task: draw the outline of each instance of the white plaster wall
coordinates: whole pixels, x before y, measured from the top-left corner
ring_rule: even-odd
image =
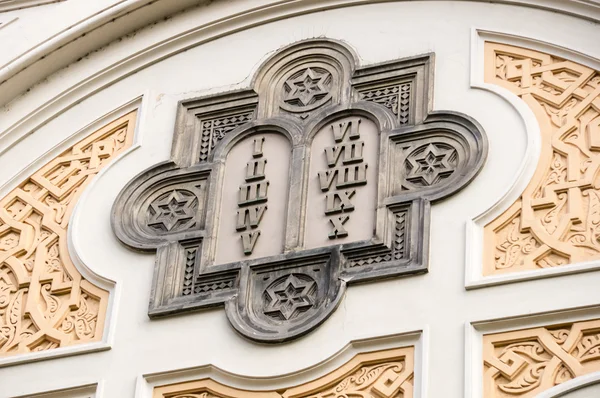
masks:
[[[0,22],[18,18],[11,26],[0,31],[0,43],[2,43],[2,51],[0,55],[0,66],[5,65],[34,46],[76,23],[119,2],[118,0],[102,0],[86,1],[74,0],[51,3],[29,8],[9,10],[0,13]],[[9,9],[7,5],[0,1],[0,10]],[[11,8],[17,5],[12,4]]]
[[[79,221],[74,227],[78,254],[90,269],[117,282],[119,294],[112,320],[114,328],[108,351],[0,368],[0,397],[10,397],[102,381],[102,397],[133,397],[138,375],[211,364],[233,373],[259,377],[278,375],[309,367],[327,358],[354,339],[428,329],[427,397],[464,398],[465,323],[600,304],[600,273],[594,272],[465,291],[464,284],[465,254],[465,223],[491,206],[513,181],[525,154],[526,132],[522,116],[505,100],[493,93],[470,87],[470,46],[473,27],[510,33],[546,41],[600,58],[599,26],[594,23],[548,11],[497,4],[458,2],[414,2],[364,5],[337,9],[286,19],[243,30],[196,47],[152,65],[101,90],[47,122],[1,156],[0,185],[4,183],[44,153],[87,124],[140,95],[147,101],[140,130],[141,147],[117,162],[99,178],[78,208]],[[122,246],[111,232],[109,221],[110,208],[118,192],[138,172],[169,157],[177,101],[211,92],[245,86],[258,64],[277,48],[299,40],[321,36],[345,41],[357,51],[363,65],[435,51],[434,109],[464,112],[479,121],[489,137],[490,149],[487,163],[478,177],[464,190],[432,208],[430,272],[424,275],[350,287],[339,309],[316,331],[292,343],[272,346],[253,344],[235,334],[221,309],[151,321],[146,314],[155,255],[136,253]],[[31,111],[28,104],[41,102],[62,83],[70,82],[70,71],[64,71],[36,87],[1,114],[0,126],[12,126]],[[127,50],[117,45],[78,64],[75,73],[93,69],[99,60]],[[197,9],[169,23],[203,17]]]

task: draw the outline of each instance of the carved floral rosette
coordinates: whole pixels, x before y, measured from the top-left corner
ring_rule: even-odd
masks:
[[[427,272],[430,203],[455,193],[473,179],[483,164],[487,151],[487,141],[479,125],[468,117],[450,112],[429,112],[432,55],[358,68],[355,54],[339,42],[319,39],[301,42],[282,49],[263,64],[248,89],[180,102],[171,159],[142,172],[125,187],[115,204],[112,217],[115,233],[126,244],[137,249],[158,251],[149,314],[152,318],[224,304],[229,321],[240,334],[260,342],[279,342],[303,335],[324,321],[338,305],[348,284],[369,280]]]

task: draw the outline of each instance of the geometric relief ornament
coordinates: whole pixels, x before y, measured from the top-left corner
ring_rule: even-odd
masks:
[[[70,218],[80,196],[99,171],[132,145],[136,115],[134,111],[110,123],[74,145],[40,169],[0,200],[0,357],[45,350],[101,340],[109,296],[109,292],[94,285],[83,277],[70,259],[67,244],[67,231]]]
[[[338,306],[348,284],[427,272],[430,204],[460,190],[478,174],[487,154],[487,141],[479,125],[468,117],[453,112],[431,112],[432,54],[365,67],[357,67],[356,56],[347,46],[333,40],[317,39],[300,42],[279,50],[259,68],[249,88],[180,102],[171,158],[141,173],[124,188],[113,207],[112,224],[118,238],[132,248],[158,252],[148,316],[157,317],[222,305],[235,331],[252,340],[275,343],[298,337],[320,325]]]
[[[541,154],[535,173],[520,197],[504,213],[484,227],[484,275],[491,275],[556,267],[600,258],[600,72],[570,61],[539,52],[512,46],[487,42],[485,46],[485,81],[505,88],[521,98],[533,111],[540,126],[541,138]]]
[[[414,346],[392,349],[358,354],[344,365],[321,378],[293,387],[271,391],[249,391],[223,385],[211,379],[207,379],[164,386],[155,387],[152,398],[326,398],[332,397],[393,398],[412,398],[414,381]]]
[[[484,398],[503,398],[512,397],[527,398],[536,396],[540,393],[562,383],[583,375],[600,371],[600,320],[591,320],[508,332],[483,335],[484,384]]]

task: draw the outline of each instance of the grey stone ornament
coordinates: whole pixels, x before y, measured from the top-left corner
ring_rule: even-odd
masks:
[[[112,226],[120,241],[135,249],[157,252],[149,312],[152,318],[223,305],[230,323],[242,335],[257,342],[276,343],[296,338],[318,327],[336,308],[349,284],[428,272],[430,205],[459,191],[479,173],[487,154],[487,140],[481,127],[471,118],[455,112],[431,112],[433,54],[357,68],[357,57],[347,46],[332,39],[305,40],[279,50],[260,67],[249,88],[180,102],[170,161],[160,163],[136,176],[121,192],[112,210]]]

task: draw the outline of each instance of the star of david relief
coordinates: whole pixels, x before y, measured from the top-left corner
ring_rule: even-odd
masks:
[[[453,161],[456,160],[456,150],[450,146],[444,147],[430,143],[425,147],[411,153],[407,158],[407,162],[406,166],[408,173],[407,180],[417,184],[421,184],[425,186],[430,186],[434,184],[440,179],[452,174],[456,166]]]
[[[311,279],[303,275],[288,274],[281,280],[277,281],[265,290],[268,303],[265,306],[265,314],[272,316],[277,319],[288,320],[299,315],[302,311],[310,309],[313,304],[313,294],[315,290],[316,283]]]
[[[467,116],[451,112],[430,112],[432,56],[428,55],[358,68],[355,53],[337,41],[321,39],[303,41],[279,50],[260,67],[248,89],[183,101],[179,105],[171,159],[142,172],[124,188],[113,207],[112,224],[118,239],[132,248],[157,252],[149,313],[152,318],[223,305],[230,323],[242,335],[258,342],[277,343],[302,336],[324,322],[342,300],[345,289],[355,283],[427,272],[430,204],[460,190],[478,174],[487,154],[487,140],[479,125]]]
[[[332,75],[326,70],[317,68],[313,69],[309,67],[298,72],[285,81],[284,85],[285,93],[284,103],[290,108],[294,107],[303,108],[307,108],[315,104],[323,104],[330,96]]]
[[[149,214],[148,226],[167,232],[172,231],[175,227],[184,228],[188,228],[188,223],[193,220],[198,201],[195,195],[188,191],[182,190],[174,190],[165,193],[152,202],[148,208]]]

